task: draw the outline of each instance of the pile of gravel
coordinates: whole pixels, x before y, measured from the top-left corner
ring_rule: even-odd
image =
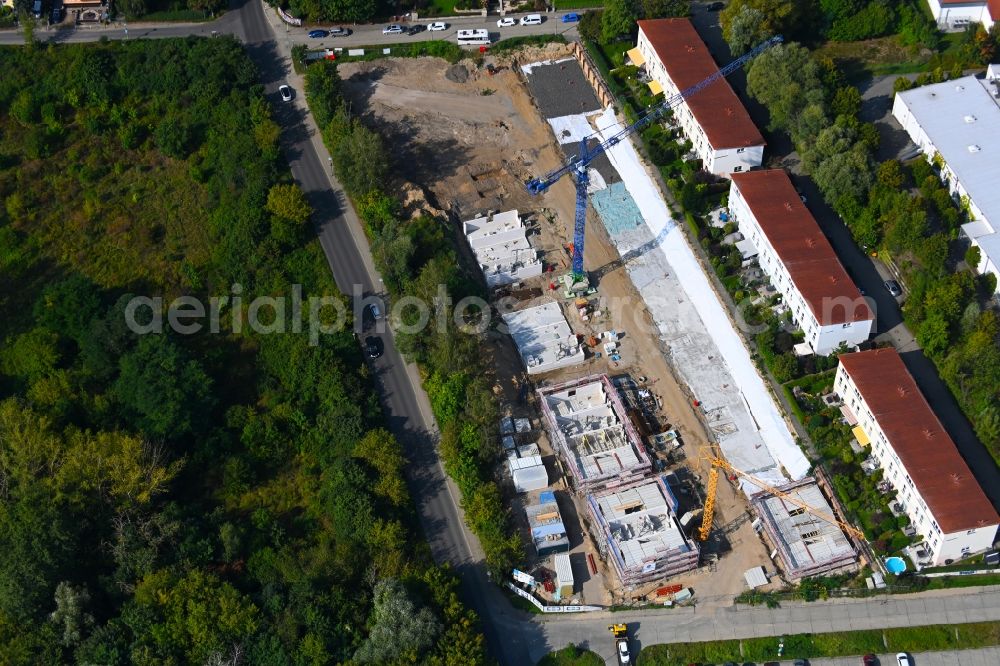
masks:
[[[445,75],[447,79],[457,83],[464,83],[468,80],[469,73],[466,67],[460,64],[456,64],[447,69]]]

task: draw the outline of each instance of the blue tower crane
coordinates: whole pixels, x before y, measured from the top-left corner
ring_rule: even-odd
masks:
[[[587,193],[589,181],[588,166],[594,159],[625,138],[637,132],[675,107],[682,101],[694,95],[735,71],[749,61],[783,40],[782,35],[776,35],[715,72],[703,80],[673,95],[657,105],[650,108],[634,123],[618,132],[592,148],[588,147],[586,137],[581,141],[578,155],[562,166],[541,177],[530,180],[526,185],[528,192],[534,195],[544,192],[564,175],[572,172],[576,185],[576,203],[573,244],[572,270],[574,283],[584,279],[583,262]]]

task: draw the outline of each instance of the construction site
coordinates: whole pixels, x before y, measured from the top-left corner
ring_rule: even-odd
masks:
[[[520,51],[517,59],[488,55],[477,65],[468,60],[455,65],[433,58],[391,59],[340,64],[345,93],[357,111],[393,145],[408,215],[428,213],[450,221],[468,264],[477,266],[499,315],[482,351],[493,360],[497,398],[506,413],[496,439],[511,510],[521,529],[529,559],[516,584],[546,603],[581,604],[680,603],[693,597],[699,604],[728,605],[750,585],[772,590],[799,577],[856,566],[857,551],[819,487],[807,476],[810,466],[734,324],[645,165],[627,140],[589,163],[586,243],[579,244],[587,279],[572,274],[576,197],[573,178],[565,176],[534,196],[524,184],[557,169],[580,150],[581,140],[600,142],[622,128],[612,109],[604,108],[570,46],[554,44]]]

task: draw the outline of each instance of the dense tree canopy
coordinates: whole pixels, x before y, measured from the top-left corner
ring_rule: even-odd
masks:
[[[379,403],[351,332],[326,334],[311,343],[307,333],[264,334],[238,324],[256,296],[287,297],[295,284],[308,296],[338,297],[321,250],[307,230],[311,211],[300,190],[288,182],[278,146],[278,131],[252,65],[236,40],[194,38],[0,50],[0,296],[0,552],[0,662],[7,664],[319,664],[348,662],[363,648],[382,655],[396,649],[397,631],[415,638],[404,657],[420,663],[487,664],[475,617],[458,602],[454,577],[430,565],[426,547],[414,532],[414,512],[403,476],[406,460],[400,443],[382,427]],[[215,327],[188,334],[131,331],[125,315],[136,296],[163,298],[163,309],[177,296],[225,297]],[[404,588],[413,619],[372,603],[377,590]],[[356,159],[374,140],[352,126],[345,159]],[[441,240],[433,225],[417,225],[412,232],[426,248]],[[352,185],[363,187],[380,174],[378,164]],[[148,306],[139,319],[149,324],[154,314]]]

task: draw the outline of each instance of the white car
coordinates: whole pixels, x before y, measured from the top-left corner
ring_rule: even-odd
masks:
[[[512,27],[517,25],[517,20],[513,17],[504,17],[497,21],[497,28]]]
[[[400,25],[392,24],[387,26],[383,29],[382,34],[386,35],[395,34],[401,34],[405,31],[403,29]]]
[[[434,22],[428,25],[428,31],[444,31],[448,29],[448,24],[444,22]]]
[[[293,96],[292,89],[287,85],[284,84],[279,87],[278,91],[283,101],[287,102],[291,101]]]
[[[896,654],[897,666],[912,666],[912,663],[909,658],[907,654],[903,652]]]

